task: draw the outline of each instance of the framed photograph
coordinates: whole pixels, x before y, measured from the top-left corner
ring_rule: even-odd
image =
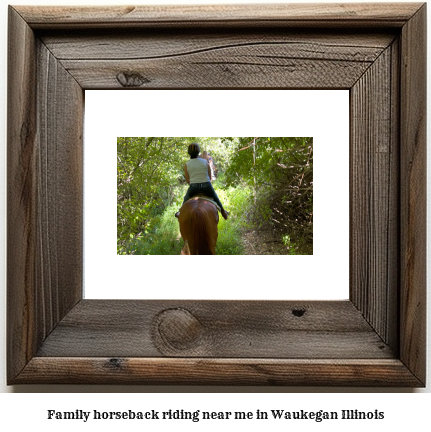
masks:
[[[7,384],[29,383],[258,385],[385,386],[424,387],[426,382],[426,192],[426,3],[360,3],[356,4],[315,4],[125,7],[9,7],[8,77],[7,306]],[[85,90],[115,90],[311,90],[348,90],[350,123],[349,180],[349,300],[200,300],[196,299],[92,300],[83,298],[83,143]],[[322,287],[332,284],[330,278],[321,278]],[[148,292],[158,287],[148,283]]]

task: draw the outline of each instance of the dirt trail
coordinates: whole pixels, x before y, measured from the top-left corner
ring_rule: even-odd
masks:
[[[275,239],[271,231],[260,231],[252,230],[244,233],[242,238],[244,246],[244,255],[288,255],[288,251],[287,247],[283,244],[281,240]]]

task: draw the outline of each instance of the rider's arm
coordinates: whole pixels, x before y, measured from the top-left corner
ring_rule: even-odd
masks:
[[[187,165],[184,165],[184,173],[185,179],[188,184],[190,184],[190,177],[187,170]]]
[[[210,165],[208,163],[208,174],[210,181],[211,183],[212,181],[212,177]]]

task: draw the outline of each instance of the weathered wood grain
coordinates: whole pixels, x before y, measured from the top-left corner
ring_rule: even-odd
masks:
[[[348,4],[293,3],[289,4],[212,5],[150,6],[88,7],[52,7],[40,8],[32,6],[19,6],[20,15],[35,29],[75,27],[73,28],[91,28],[146,27],[193,27],[197,25],[201,27],[207,26],[226,27],[232,26],[253,27],[260,26],[335,27],[341,27],[368,26],[377,28],[386,27],[402,27],[406,21],[418,10],[420,3],[366,3]]]
[[[81,85],[85,89],[116,88],[140,88],[144,89],[171,88],[287,88],[293,89],[306,88],[312,83],[315,88],[350,88],[372,64],[395,37],[394,31],[375,34],[361,34],[343,33],[336,35],[330,32],[317,34],[308,32],[259,31],[214,33],[191,31],[158,33],[156,37],[153,32],[125,33],[111,34],[105,41],[99,33],[72,35],[59,39],[49,35],[41,37],[43,41]]]
[[[399,254],[400,244],[400,216],[399,212],[400,194],[400,149],[401,145],[400,138],[400,77],[401,73],[399,65],[400,55],[400,42],[398,38],[390,47],[391,51],[391,69],[390,73],[391,77],[391,86],[389,90],[391,97],[390,108],[391,128],[390,132],[391,152],[388,169],[388,201],[387,230],[388,234],[387,251],[387,282],[385,307],[386,311],[386,320],[387,324],[385,341],[392,347],[393,351],[399,353],[399,331],[400,305],[399,290],[393,287],[400,287],[400,258]]]
[[[414,387],[422,385],[399,360],[342,360],[336,359],[314,360],[300,360],[278,359],[277,361],[261,359],[249,359],[155,358],[46,358],[34,357],[17,380],[18,383],[45,383],[131,384],[242,385],[329,386],[345,386],[350,387],[354,384],[358,386],[398,387]]]
[[[35,253],[37,261],[35,269],[35,288],[38,293],[37,308],[44,322],[42,335],[44,339],[61,319],[82,296],[83,234],[83,118],[84,92],[74,79],[42,43],[38,42],[37,63],[38,78],[37,95],[38,100],[37,137],[37,173],[36,182],[37,186],[36,243]]]
[[[158,59],[176,56],[184,56],[208,51],[247,46],[254,46],[265,54],[267,45],[281,44],[281,55],[286,49],[284,45],[290,44],[295,47],[287,51],[292,53],[294,58],[349,61],[375,61],[378,56],[396,38],[396,31],[389,29],[385,31],[360,33],[346,30],[341,32],[296,30],[292,29],[280,29],[269,31],[265,29],[229,30],[218,32],[196,28],[192,30],[162,31],[155,32],[142,30],[112,31],[107,34],[103,31],[92,31],[66,32],[60,36],[47,32],[38,32],[40,39],[58,60],[129,60]]]
[[[35,148],[36,132],[36,80],[35,65],[36,53],[33,33],[25,22],[13,9],[9,9],[8,48],[8,102],[7,106],[8,120],[7,137],[8,141],[7,154],[7,186],[7,311],[8,325],[7,334],[8,376],[16,376],[34,355],[37,348],[35,317],[36,311],[34,286],[35,250],[36,235],[35,222],[36,198],[36,152]]]
[[[389,342],[390,336],[392,348],[396,351],[396,339],[390,329],[397,326],[397,313],[396,302],[390,301],[394,286],[398,285],[397,278],[399,265],[396,250],[398,242],[398,222],[396,206],[398,201],[398,175],[393,169],[399,162],[398,142],[394,119],[398,118],[397,88],[398,82],[392,80],[398,76],[392,73],[393,65],[398,63],[397,50],[390,45],[351,89],[351,146],[350,183],[350,233],[351,239],[350,262],[350,298],[384,341]]]
[[[203,55],[193,55],[185,59],[154,60],[140,61],[135,60],[121,61],[64,61],[65,68],[77,79],[84,89],[123,89],[127,88],[142,89],[231,89],[245,88],[254,89],[266,88],[307,89],[311,81],[316,85],[315,89],[333,89],[338,85],[343,89],[348,89],[360,76],[366,69],[369,63],[347,62],[340,67],[340,62],[293,59],[277,59],[273,58],[259,59],[254,63],[252,57],[238,59],[242,51],[237,55],[233,54],[231,50],[223,50],[220,54],[220,59]],[[129,77],[123,80],[123,76]]]
[[[426,108],[426,4],[422,7],[403,28],[401,40],[401,131],[401,152],[400,173],[401,177],[400,200],[401,235],[400,242],[400,272],[401,286],[400,295],[401,299],[400,354],[401,358],[417,377],[424,382],[426,373],[426,359],[423,352],[426,342],[426,179],[426,123],[427,119]]]
[[[63,60],[64,67],[74,76],[84,89],[136,87],[135,88],[287,88],[293,89],[308,88],[311,81],[316,88],[350,88],[372,63],[371,57],[362,61],[347,59],[318,59],[310,53],[308,58],[297,55],[301,48],[291,44],[268,44],[255,46],[244,46],[229,48],[221,48],[214,51],[158,59],[138,60],[100,60],[93,61]],[[142,77],[141,81],[126,85],[118,79],[119,74],[128,74]]]
[[[8,130],[8,360],[8,373],[12,376],[16,375],[34,355],[49,333],[82,296],[82,129],[83,91],[76,82],[33,35],[31,28],[10,8],[8,84],[8,115],[10,119]]]
[[[274,358],[392,358],[394,354],[363,318],[362,314],[348,301],[333,302],[245,301],[135,301],[83,300],[65,317],[47,338],[37,356],[60,357],[116,356],[137,357],[156,357],[162,355],[186,357]],[[180,312],[177,326],[170,325],[170,340],[176,340],[177,344],[171,344],[165,339],[166,330],[159,326],[159,314],[167,312]],[[184,317],[185,312],[200,326],[199,331],[192,343],[181,343],[181,337],[190,342],[184,329]]]

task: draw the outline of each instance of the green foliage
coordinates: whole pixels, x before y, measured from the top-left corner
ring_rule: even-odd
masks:
[[[216,247],[216,254],[223,255],[241,255],[244,251],[242,240],[242,231],[249,226],[247,221],[252,195],[251,191],[248,187],[240,188],[229,187],[226,190],[218,189],[217,184],[222,184],[223,178],[214,183],[218,195],[225,208],[230,212],[229,218],[226,222],[220,215],[220,220],[218,228],[219,235]]]
[[[134,240],[150,235],[149,230],[154,223],[154,217],[161,215],[172,204],[180,205],[180,196],[185,194],[186,185],[183,175],[183,167],[188,158],[187,151],[187,145],[199,139],[192,137],[187,138],[151,137],[118,137],[117,142],[117,224],[118,252],[128,249],[127,243]]]
[[[153,221],[152,228],[140,234],[126,243],[126,247],[121,250],[120,254],[147,255],[178,255],[183,245],[179,232],[178,221],[173,215],[178,208],[174,205],[167,208],[162,215],[155,217]]]
[[[292,243],[290,235],[287,234],[283,236],[282,237],[283,244],[287,247],[289,255],[296,255],[297,253],[298,246],[293,241]]]
[[[241,233],[237,225],[233,224],[229,224],[223,220],[219,224],[219,233],[218,240],[216,246],[216,255],[241,255],[243,252],[243,247],[241,237]]]
[[[255,203],[249,219],[250,225],[262,230],[271,230],[282,243],[283,237],[287,231],[295,247],[289,247],[289,251],[295,250],[298,254],[302,253],[307,254],[312,253],[313,231],[313,138],[301,137],[243,137],[238,139],[236,149],[233,153],[226,174],[226,185],[233,185],[241,183],[252,188],[255,198]]]
[[[198,142],[203,150],[207,150],[214,159],[219,176],[213,185],[230,216],[227,222],[221,216],[216,254],[245,254],[241,235],[247,230],[270,231],[276,234],[288,253],[312,253],[313,165],[312,138],[242,137],[119,137],[117,141],[117,254],[179,254],[183,243],[179,235],[178,220],[172,215],[179,209],[188,186],[183,175],[183,166],[188,159],[187,146],[192,142]]]

